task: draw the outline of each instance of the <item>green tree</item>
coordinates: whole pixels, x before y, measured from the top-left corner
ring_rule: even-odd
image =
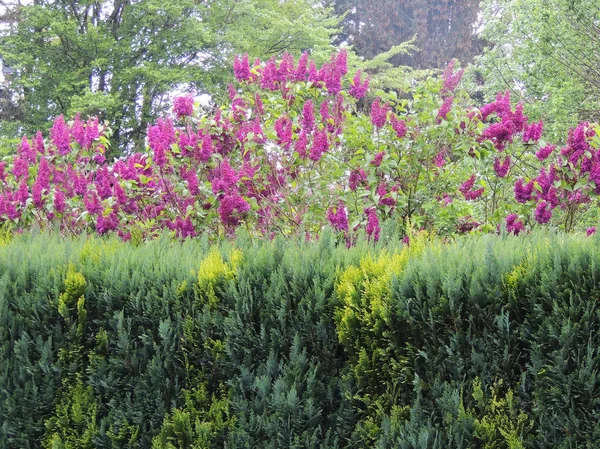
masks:
[[[493,44],[477,62],[485,80],[484,90],[490,97],[501,91],[509,89],[513,94],[513,98],[519,97],[526,105],[526,111],[536,119],[545,119],[546,135],[553,137],[564,137],[567,128],[576,125],[579,120],[599,120],[600,87],[600,3],[594,0],[487,0],[484,4],[483,36]]]
[[[197,94],[222,92],[233,54],[247,51],[262,57],[279,54],[286,50],[298,53],[304,49],[325,53],[337,23],[329,9],[323,8],[316,0],[264,1],[258,6],[247,0],[180,0],[173,2],[158,0],[36,0],[29,6],[13,6],[11,14],[3,15],[9,23],[0,41],[0,55],[5,65],[15,68],[17,73],[10,86],[21,102],[22,130],[28,132],[45,127],[49,118],[62,114],[97,115],[114,123],[114,145],[120,149],[143,146],[147,125],[170,104],[169,98],[175,90],[189,90]]]
[[[343,30],[339,38],[352,44],[359,55],[369,59],[389,49],[393,46],[409,40],[416,36],[415,44],[419,51],[409,54],[399,55],[392,60],[397,65],[406,65],[417,69],[442,68],[453,58],[458,58],[464,63],[470,62],[481,49],[481,41],[474,32],[474,25],[477,21],[479,10],[479,0],[450,1],[446,0],[382,0],[378,1],[358,0],[332,0],[337,14],[344,15]]]

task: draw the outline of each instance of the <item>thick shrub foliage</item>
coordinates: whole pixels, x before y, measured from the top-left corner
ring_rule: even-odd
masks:
[[[446,245],[423,232],[412,237],[409,245],[399,243],[374,248],[361,240],[350,251],[326,233],[316,242],[274,240],[258,244],[246,236],[214,248],[201,239],[179,243],[163,237],[138,247],[117,240],[81,237],[66,240],[40,235],[3,240],[0,255],[0,446],[6,448],[374,448],[596,448],[600,443],[599,312],[600,242],[594,237],[534,233],[528,238],[490,235]]]

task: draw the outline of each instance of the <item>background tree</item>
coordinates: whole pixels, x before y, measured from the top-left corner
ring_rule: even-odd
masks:
[[[510,89],[515,99],[519,97],[526,105],[526,112],[534,117],[544,119],[547,134],[553,138],[566,136],[565,131],[581,120],[598,121],[600,100],[600,3],[594,0],[486,0],[483,10],[483,36],[493,44],[477,62],[485,82],[483,89],[490,98],[498,91]]]
[[[474,56],[481,51],[482,42],[475,33],[479,10],[479,0],[382,0],[378,1],[362,0],[331,0],[336,12],[341,15],[345,14],[343,21],[343,31],[339,37],[340,41],[346,41],[354,46],[355,51],[362,57],[371,58],[389,49],[393,46],[409,40],[416,35],[415,46],[420,50],[411,54],[398,55],[392,61],[397,65],[405,65],[418,69],[443,68],[450,59],[457,58],[463,63],[471,62]]]
[[[22,131],[29,132],[46,124],[49,118],[62,114],[71,115],[78,112],[110,119],[114,124],[113,143],[121,150],[125,149],[124,142],[133,142],[136,148],[143,146],[147,125],[170,104],[170,96],[174,90],[190,90],[197,94],[222,92],[233,54],[247,51],[257,56],[275,55],[287,50],[298,54],[303,48],[325,53],[336,23],[329,10],[313,0],[297,0],[281,3],[275,0],[263,1],[258,9],[251,1],[213,0],[180,0],[173,2],[158,0],[38,0],[24,7],[18,2],[7,5],[4,16],[9,24],[2,36],[0,55],[5,65],[16,69],[17,73],[10,84],[13,94],[20,98],[22,113],[19,123]]]

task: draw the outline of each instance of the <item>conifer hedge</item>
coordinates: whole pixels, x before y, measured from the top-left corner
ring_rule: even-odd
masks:
[[[535,233],[526,237],[486,236],[445,244],[424,235],[411,239],[410,246],[394,243],[374,248],[362,244],[349,250],[327,235],[312,243],[277,240],[259,243],[244,239],[214,247],[200,240],[177,243],[163,238],[138,247],[112,239],[86,238],[63,240],[43,235],[14,237],[0,243],[0,447],[5,448],[387,448],[597,448],[600,444],[600,311],[600,239]]]

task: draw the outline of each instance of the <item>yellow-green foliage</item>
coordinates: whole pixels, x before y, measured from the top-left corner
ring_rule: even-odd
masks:
[[[526,285],[531,272],[531,267],[535,265],[537,257],[536,254],[529,250],[525,259],[520,263],[514,267],[512,271],[507,274],[505,282],[508,295],[511,300],[516,301],[520,285]]]
[[[216,307],[219,301],[216,295],[215,289],[220,282],[233,278],[238,266],[242,259],[242,252],[237,249],[232,249],[226,262],[220,252],[217,248],[213,248],[201,262],[198,273],[198,278],[197,295],[201,302],[208,305],[211,309]]]
[[[197,387],[190,391],[186,390],[181,391],[186,402],[184,407],[173,410],[165,419],[160,434],[153,438],[152,449],[209,449],[215,447],[221,447],[228,431],[233,425],[235,421],[229,410],[229,394],[227,388],[221,384],[218,394],[209,394],[205,383],[199,383]]]
[[[503,381],[498,381],[494,386],[490,387],[490,397],[486,398],[479,379],[476,379],[473,384],[473,396],[481,417],[474,420],[474,435],[482,443],[482,449],[524,449],[524,438],[533,425],[528,416],[519,408],[512,389],[508,389],[502,398],[501,393]]]
[[[356,333],[370,332],[375,338],[381,337],[389,322],[389,295],[392,276],[400,274],[402,270],[410,259],[422,253],[430,240],[430,236],[426,233],[422,232],[412,239],[410,246],[404,246],[400,252],[389,253],[383,250],[376,255],[371,253],[362,258],[358,266],[349,266],[339,276],[336,286],[336,293],[341,306],[336,310],[335,318],[339,340],[349,351],[352,347],[356,351],[355,355],[359,353],[361,343]]]
[[[392,412],[398,418],[407,419],[409,407],[395,405],[396,391],[400,383],[411,381],[411,374],[408,369],[409,359],[396,350],[390,350],[391,307],[390,300],[392,277],[400,274],[410,259],[421,254],[431,241],[430,235],[423,232],[412,238],[409,246],[405,246],[398,252],[382,251],[376,254],[371,253],[362,258],[358,266],[350,266],[340,273],[336,285],[336,294],[340,304],[335,313],[335,320],[338,338],[348,353],[350,360],[348,374],[360,392],[352,399],[365,408],[365,414],[358,425],[354,437],[356,441],[363,441],[367,446],[373,443],[383,416]]]
[[[90,263],[93,264],[98,264],[101,259],[109,257],[117,251],[121,245],[118,240],[104,240],[93,238],[91,238],[86,240],[80,252],[80,256],[79,257],[82,264]]]
[[[96,448],[92,440],[97,431],[97,406],[92,387],[86,387],[80,380],[67,389],[61,401],[57,404],[54,416],[46,421],[46,434],[43,447],[50,449],[91,449]]]
[[[85,307],[85,299],[84,295],[87,283],[83,275],[75,270],[73,264],[68,266],[65,282],[65,291],[59,296],[58,305],[58,310],[61,315],[69,325],[73,319],[72,315],[75,311],[78,325],[77,329],[78,333],[82,334],[87,314]]]

